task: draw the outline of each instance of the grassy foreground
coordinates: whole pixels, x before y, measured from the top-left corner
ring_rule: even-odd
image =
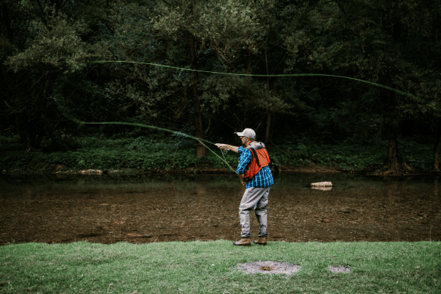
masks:
[[[141,244],[121,243],[109,245],[84,242],[65,244],[53,244],[37,243],[17,244],[0,247],[0,292],[5,293],[323,293],[439,293],[441,286],[441,242],[399,242],[317,243],[313,242],[303,243],[269,242],[267,246],[236,247],[228,240],[213,241],[173,242]],[[285,275],[260,274],[248,275],[233,268],[239,263],[243,263],[268,260],[293,263],[301,266],[300,271],[287,279]],[[342,265],[352,268],[350,273],[333,273],[328,270],[329,265],[334,266]]]

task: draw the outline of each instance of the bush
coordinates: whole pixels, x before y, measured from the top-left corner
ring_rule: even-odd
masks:
[[[200,159],[195,153],[193,140],[170,136],[166,139],[157,139],[144,136],[140,136],[134,139],[108,139],[100,137],[74,137],[61,135],[42,149],[46,152],[37,152],[23,153],[17,146],[17,138],[0,137],[2,156],[0,160],[0,169],[18,169],[26,171],[44,172],[54,170],[57,164],[63,165],[65,169],[71,170],[94,169],[120,169],[129,168],[147,170],[159,168],[166,169],[182,169],[194,167],[200,165],[213,168],[227,168],[225,162],[208,150],[206,156]],[[273,145],[267,146],[272,166],[296,166],[301,167],[311,164],[323,166],[332,166],[355,171],[362,171],[368,168],[382,168],[384,160],[387,156],[387,142],[376,141],[370,145],[350,144],[343,142],[339,145],[297,144],[291,143],[278,146]],[[399,144],[403,157],[410,166],[427,170],[432,166],[432,151],[430,146],[420,144],[410,140],[400,140]],[[224,158],[234,170],[237,166],[238,154],[229,151]],[[219,150],[215,147],[209,146],[216,154],[223,158]]]

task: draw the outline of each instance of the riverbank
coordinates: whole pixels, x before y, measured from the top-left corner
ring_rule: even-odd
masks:
[[[232,173],[237,166],[238,154],[231,152],[223,154],[215,147],[206,151],[206,156],[199,158],[195,155],[193,142],[176,142],[172,140],[162,140],[154,141],[145,137],[140,137],[135,139],[109,139],[77,138],[68,144],[55,148],[53,144],[42,144],[42,148],[33,152],[23,153],[13,139],[3,140],[0,149],[2,156],[0,160],[0,171],[5,174],[98,174],[115,173],[134,174],[138,173],[169,174]],[[374,141],[370,145],[346,142],[337,145],[317,144],[312,143],[306,144],[289,142],[277,146],[273,144],[267,146],[271,161],[270,167],[274,174],[297,173],[351,173],[376,176],[387,176],[384,166],[387,155],[386,141]],[[401,145],[401,153],[407,164],[413,168],[415,172],[399,174],[399,176],[426,174],[431,172],[432,164],[432,154],[430,146],[402,140]]]
[[[175,169],[153,169],[145,171],[141,169],[129,169],[131,168],[124,169],[106,170],[94,169],[72,170],[55,170],[51,172],[46,172],[27,170],[16,169],[10,170],[3,170],[2,174],[42,174],[40,173],[49,174],[89,174],[93,175],[116,174],[184,174],[222,174],[233,173],[230,169],[226,168],[200,167],[191,167],[193,168]],[[285,173],[283,174],[302,173],[344,173],[334,168],[324,167],[297,167],[283,166],[278,168],[271,167],[272,174],[278,174]]]
[[[54,171],[24,170],[20,169],[4,170],[1,172],[4,174],[18,175],[35,174],[74,174],[95,175],[118,174],[161,174],[180,175],[203,174],[224,174],[233,173],[229,168],[197,167],[179,169],[170,169],[166,168],[162,169],[154,169],[146,170],[129,168],[109,170],[95,169],[67,170],[62,170],[62,166],[57,165]],[[389,176],[383,171],[379,170],[372,172],[347,170],[343,170],[325,166],[309,165],[311,166],[299,167],[291,166],[271,167],[272,174],[289,174],[302,173],[331,174],[357,174],[369,176]],[[430,171],[420,170],[413,172],[408,172],[394,176],[411,176],[433,174],[441,174]]]

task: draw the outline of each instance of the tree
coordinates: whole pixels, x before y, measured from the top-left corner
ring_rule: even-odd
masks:
[[[430,101],[423,98],[428,97],[421,84],[431,82],[431,64],[420,64],[413,56],[415,49],[421,46],[431,47],[429,37],[433,29],[433,24],[439,4],[433,2],[420,0],[392,1],[364,0],[344,1],[323,2],[316,14],[311,16],[315,32],[311,31],[315,41],[309,43],[310,62],[314,64],[316,69],[329,72],[335,74],[364,79],[407,92],[418,98],[403,96],[388,90],[380,88],[364,99],[370,100],[368,111],[371,115],[370,125],[377,124],[388,132],[388,155],[385,166],[387,174],[401,173],[412,169],[406,163],[399,150],[398,143],[403,119],[407,117],[414,117],[426,106],[430,106]]]
[[[189,1],[180,0],[171,2],[157,1],[152,16],[152,23],[158,38],[165,38],[166,42],[177,39],[183,41],[176,44],[187,47],[187,66],[191,69],[196,70],[201,69],[200,61],[201,55],[213,50],[221,62],[229,62],[237,56],[241,47],[252,48],[253,41],[252,36],[259,28],[258,18],[252,5],[245,1],[201,1],[197,0]],[[197,71],[191,71],[191,84],[193,109],[195,124],[195,136],[201,138],[205,136],[202,119],[202,110],[199,85],[201,80]],[[205,148],[201,145],[197,145],[197,157],[205,156]]]
[[[3,11],[9,23],[5,22],[3,28],[8,32],[9,44],[15,49],[9,53],[5,64],[14,74],[7,73],[7,84],[1,85],[5,91],[3,103],[7,106],[2,115],[15,116],[15,125],[24,147],[27,152],[39,147],[41,140],[50,136],[54,133],[61,119],[61,114],[56,112],[56,104],[49,100],[54,82],[67,70],[71,68],[77,68],[79,64],[96,55],[89,44],[81,40],[81,36],[89,31],[86,21],[81,18],[72,19],[61,10],[67,11],[77,18],[82,8],[83,1],[79,1],[74,7],[69,1],[37,1],[33,2],[23,1],[18,4],[11,1],[2,5]],[[5,73],[7,69],[3,68],[1,72]]]
[[[251,126],[258,132],[260,127],[265,128],[263,132],[264,142],[269,142],[271,133],[271,124],[276,120],[274,114],[292,114],[292,101],[297,95],[283,90],[288,89],[274,78],[262,77],[211,76],[206,78],[203,88],[204,93],[202,97],[204,104],[223,122],[230,128],[237,131]],[[254,18],[259,20],[260,28],[253,33],[249,43],[242,47],[236,46],[236,55],[228,55],[222,54],[222,61],[226,64],[229,73],[240,74],[255,74],[266,75],[282,73],[284,67],[282,62],[284,55],[283,49],[278,46],[282,41],[279,33],[284,27],[285,19],[280,17],[279,1],[251,1],[254,8]],[[284,79],[283,83],[288,82]]]

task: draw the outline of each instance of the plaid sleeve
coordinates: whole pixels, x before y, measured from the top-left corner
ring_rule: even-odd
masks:
[[[240,154],[238,167],[237,168],[236,172],[239,174],[244,174],[245,172],[246,167],[252,162],[252,156],[251,151],[247,148],[243,148],[241,145],[238,149],[238,153]]]

